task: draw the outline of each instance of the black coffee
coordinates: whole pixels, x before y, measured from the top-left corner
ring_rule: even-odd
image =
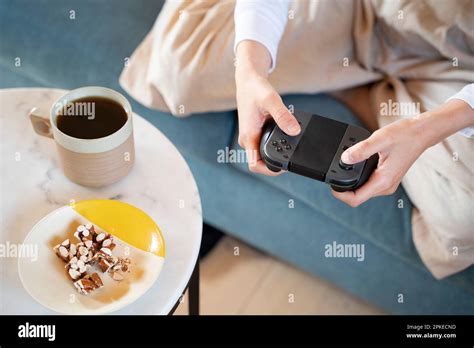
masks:
[[[127,114],[122,105],[115,101],[104,97],[85,97],[73,101],[61,107],[57,112],[57,126],[59,130],[68,135],[76,138],[89,139],[101,138],[112,134],[119,130],[127,122]]]

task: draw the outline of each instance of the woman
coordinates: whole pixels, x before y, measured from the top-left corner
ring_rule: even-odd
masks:
[[[277,175],[267,169],[260,157],[258,149],[263,123],[267,117],[272,117],[283,131],[290,135],[297,135],[300,131],[299,125],[269,81],[269,73],[275,68],[278,46],[284,31],[288,15],[289,1],[242,1],[238,1],[235,10],[235,23],[236,27],[235,50],[237,62],[235,75],[239,121],[239,144],[248,151],[249,156],[257,156],[255,161],[249,161],[249,169],[253,172],[269,175]],[[377,130],[366,140],[359,143],[345,151],[342,156],[343,162],[353,164],[368,158],[375,153],[379,153],[380,159],[376,170],[362,187],[352,192],[333,192],[334,196],[352,207],[356,207],[373,197],[392,194],[397,188],[411,167],[426,150],[458,132],[463,136],[474,137],[474,84],[469,84],[443,104],[409,119],[399,120]],[[443,184],[442,180],[423,183],[422,168],[411,174],[414,179],[404,184],[409,196],[421,212],[420,216],[421,226],[414,236],[415,242],[422,258],[436,277],[443,277],[467,267],[473,263],[474,253],[474,234],[472,230],[473,215],[472,210],[473,195],[472,186],[472,176],[468,178],[471,182],[449,190],[456,191],[455,196],[462,195],[464,203],[462,219],[453,218],[456,208],[444,209],[441,201],[446,194],[433,195],[431,199],[437,203],[436,207],[432,204],[425,209],[425,204],[421,202],[421,192],[427,192]],[[466,251],[460,256],[453,251],[459,249]],[[459,225],[444,227],[459,219]],[[472,168],[467,172],[472,174]]]

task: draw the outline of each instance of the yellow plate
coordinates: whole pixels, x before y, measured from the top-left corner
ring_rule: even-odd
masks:
[[[141,210],[129,204],[114,200],[86,200],[70,204],[72,208],[92,223],[107,232],[117,237],[123,241],[144,251],[150,252],[165,258],[165,246],[162,234],[156,223],[146,214]]]

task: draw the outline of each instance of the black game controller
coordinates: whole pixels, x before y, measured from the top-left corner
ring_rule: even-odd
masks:
[[[275,172],[285,170],[328,183],[336,191],[341,192],[355,190],[365,183],[377,166],[379,157],[375,154],[365,161],[354,164],[346,164],[341,161],[341,154],[349,147],[369,137],[371,133],[366,129],[302,111],[295,111],[294,115],[301,126],[301,133],[296,136],[289,136],[280,129],[272,119],[265,124],[260,145],[261,156],[269,169]]]

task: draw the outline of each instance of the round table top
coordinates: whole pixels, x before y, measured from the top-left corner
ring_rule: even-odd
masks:
[[[162,271],[152,288],[135,302],[112,314],[168,314],[180,297],[190,278],[198,257],[202,232],[202,215],[199,193],[191,171],[177,149],[164,134],[143,118],[135,114],[133,120],[135,139],[136,162],[128,176],[117,183],[101,189],[86,188],[69,181],[58,166],[57,155],[54,140],[36,135],[26,114],[34,107],[46,108],[67,91],[55,89],[34,88],[0,89],[0,171],[1,175],[0,198],[0,243],[4,246],[21,243],[35,223],[48,213],[71,202],[89,199],[117,199],[131,204],[143,210],[159,225],[165,239],[166,257]],[[55,314],[32,299],[22,286],[18,274],[18,260],[14,257],[0,257],[0,314]]]

